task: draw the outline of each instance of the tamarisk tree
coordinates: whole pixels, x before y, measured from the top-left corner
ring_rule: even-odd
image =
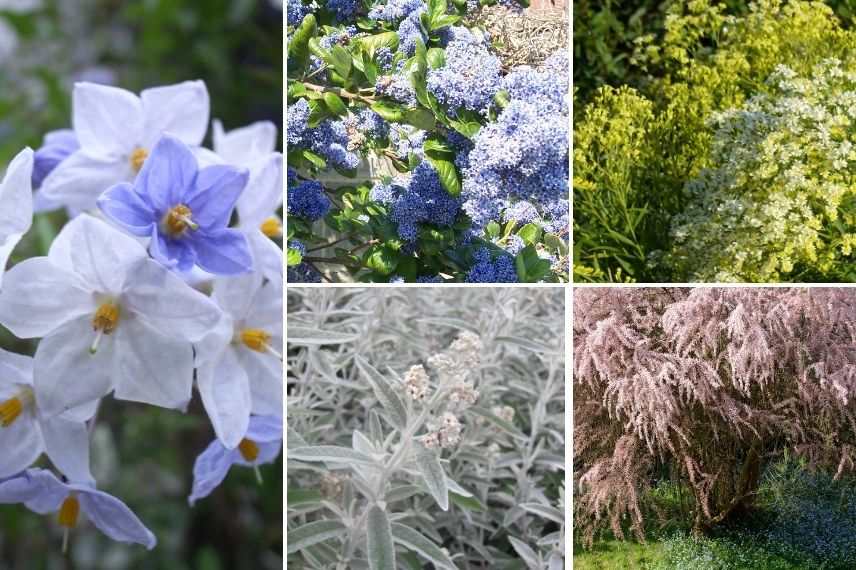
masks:
[[[574,298],[574,443],[577,496],[575,501],[576,523],[584,543],[591,544],[597,534],[607,529],[623,540],[628,525],[641,541],[647,516],[646,491],[665,477],[691,493],[690,515],[694,533],[702,533],[751,507],[765,465],[789,452],[805,459],[810,469],[824,469],[840,477],[856,469],[856,291],[833,288],[750,288],[598,289],[576,290]]]

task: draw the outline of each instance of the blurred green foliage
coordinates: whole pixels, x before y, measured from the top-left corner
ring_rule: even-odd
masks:
[[[146,87],[202,78],[210,91],[212,115],[231,129],[259,120],[270,120],[282,128],[282,13],[266,0],[137,0],[44,0],[40,9],[27,13],[0,12],[0,19],[16,31],[18,50],[0,63],[0,169],[25,146],[38,147],[47,131],[71,126],[71,89],[75,80],[108,78],[117,86],[137,92]],[[159,539],[154,551],[110,541],[87,522],[72,532],[70,556],[61,555],[61,533],[54,516],[39,516],[18,505],[0,507],[0,570],[53,568],[209,570],[282,568],[282,462],[261,467],[264,483],[259,486],[251,469],[235,467],[221,487],[191,509],[187,503],[195,458],[215,437],[199,401],[193,401],[187,414],[108,399],[102,405],[93,437],[92,466],[100,487],[124,500]],[[66,219],[63,212],[36,215],[32,229],[14,251],[10,265],[45,253]],[[19,340],[0,327],[0,348],[32,355],[36,342]]]

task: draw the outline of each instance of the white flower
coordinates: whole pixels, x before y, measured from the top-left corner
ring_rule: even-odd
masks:
[[[215,155],[228,164],[249,169],[250,175],[248,182],[236,205],[238,216],[238,227],[247,237],[254,256],[255,266],[267,279],[282,280],[283,250],[272,240],[282,238],[282,221],[278,214],[283,201],[283,155],[275,151],[277,131],[276,126],[267,120],[226,132],[219,120],[213,123],[213,143]]]
[[[0,322],[19,338],[42,338],[35,355],[35,393],[40,411],[46,417],[52,417],[71,409],[92,402],[114,390],[117,398],[172,408],[183,408],[191,397],[194,362],[191,343],[200,341],[220,320],[221,312],[212,301],[147,256],[145,249],[133,238],[88,215],[82,215],[68,223],[55,239],[47,256],[28,259],[10,270],[0,297]]]
[[[0,449],[4,450],[0,458],[0,479],[14,475],[30,467],[45,450],[54,464],[70,480],[81,483],[94,482],[89,469],[89,443],[85,422],[67,418],[76,414],[92,416],[95,407],[90,407],[49,419],[40,418],[33,388],[33,358],[0,349]]]
[[[73,93],[73,126],[81,147],[56,167],[43,182],[42,191],[46,199],[80,210],[94,209],[96,199],[102,192],[116,183],[132,181],[156,142],[165,133],[170,133],[191,147],[200,145],[206,133],[209,115],[209,97],[204,82],[191,81],[179,84],[143,90],[140,96],[119,88],[83,82],[76,84]]]
[[[33,165],[33,151],[28,148],[19,153],[11,162],[0,185],[0,285],[2,285],[3,273],[10,254],[22,237],[30,228],[32,221],[33,209],[31,180]]]
[[[281,349],[283,336],[282,323],[282,281],[265,280],[258,272],[245,276],[215,279],[212,297],[224,311],[224,318],[213,333],[199,347],[197,383],[203,403],[218,437],[227,448],[234,448],[247,431],[250,414],[265,415],[282,415],[282,402],[283,398]]]

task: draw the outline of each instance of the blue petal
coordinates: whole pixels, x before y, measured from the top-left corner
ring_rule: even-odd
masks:
[[[68,496],[68,488],[55,477],[50,471],[34,468],[0,482],[0,504],[23,503],[31,510],[40,514],[50,513],[58,510],[62,502]]]
[[[169,135],[164,135],[155,145],[145,162],[135,182],[135,187],[138,192],[145,197],[159,214],[163,214],[172,207],[181,203],[185,194],[193,188],[198,171],[197,161],[191,150],[181,140]]]
[[[190,208],[194,221],[207,230],[219,229],[227,226],[236,203],[247,184],[248,176],[247,170],[224,165],[215,165],[202,169],[199,173],[194,190],[186,198],[186,205]]]
[[[214,440],[204,452],[197,457],[193,471],[194,478],[192,491],[188,501],[191,506],[198,500],[208,496],[225,478],[232,465],[239,456],[237,450],[228,450],[218,440]]]
[[[237,275],[253,271],[252,262],[252,255],[246,238],[240,231],[229,229],[221,229],[210,232],[196,232],[186,238],[195,250],[199,267],[210,273],[218,275]]]
[[[44,138],[43,145],[35,152],[32,179],[33,187],[39,187],[50,172],[54,170],[58,164],[67,158],[73,153],[80,148],[75,132],[69,128],[50,132]]]
[[[190,244],[187,239],[172,239],[162,234],[156,224],[151,231],[151,240],[149,246],[149,252],[154,259],[169,269],[175,269],[179,271],[188,271],[194,266],[196,256]]]
[[[112,539],[120,542],[141,544],[150,550],[156,545],[156,538],[130,509],[123,502],[109,494],[93,489],[80,486],[71,486],[79,492],[79,499],[81,508],[93,524],[106,535]]]
[[[250,417],[250,422],[246,437],[257,442],[270,442],[281,441],[283,438],[283,426],[282,417],[273,415],[255,415]]]
[[[130,183],[120,183],[113,186],[103,193],[97,200],[98,207],[106,216],[130,233],[141,237],[151,235],[152,225],[157,223],[157,216],[148,203],[138,195]]]

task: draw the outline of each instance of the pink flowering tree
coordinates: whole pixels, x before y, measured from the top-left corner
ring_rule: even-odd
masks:
[[[599,288],[576,290],[574,298],[574,445],[577,492],[575,503],[576,524],[584,543],[591,544],[597,534],[608,529],[618,538],[624,538],[628,523],[634,535],[643,541],[646,518],[657,508],[647,500],[650,488],[665,477],[691,494],[690,516],[694,532],[701,533],[751,507],[765,466],[788,451],[806,459],[810,468],[828,470],[838,478],[856,468],[856,292],[848,289],[816,288]]]

